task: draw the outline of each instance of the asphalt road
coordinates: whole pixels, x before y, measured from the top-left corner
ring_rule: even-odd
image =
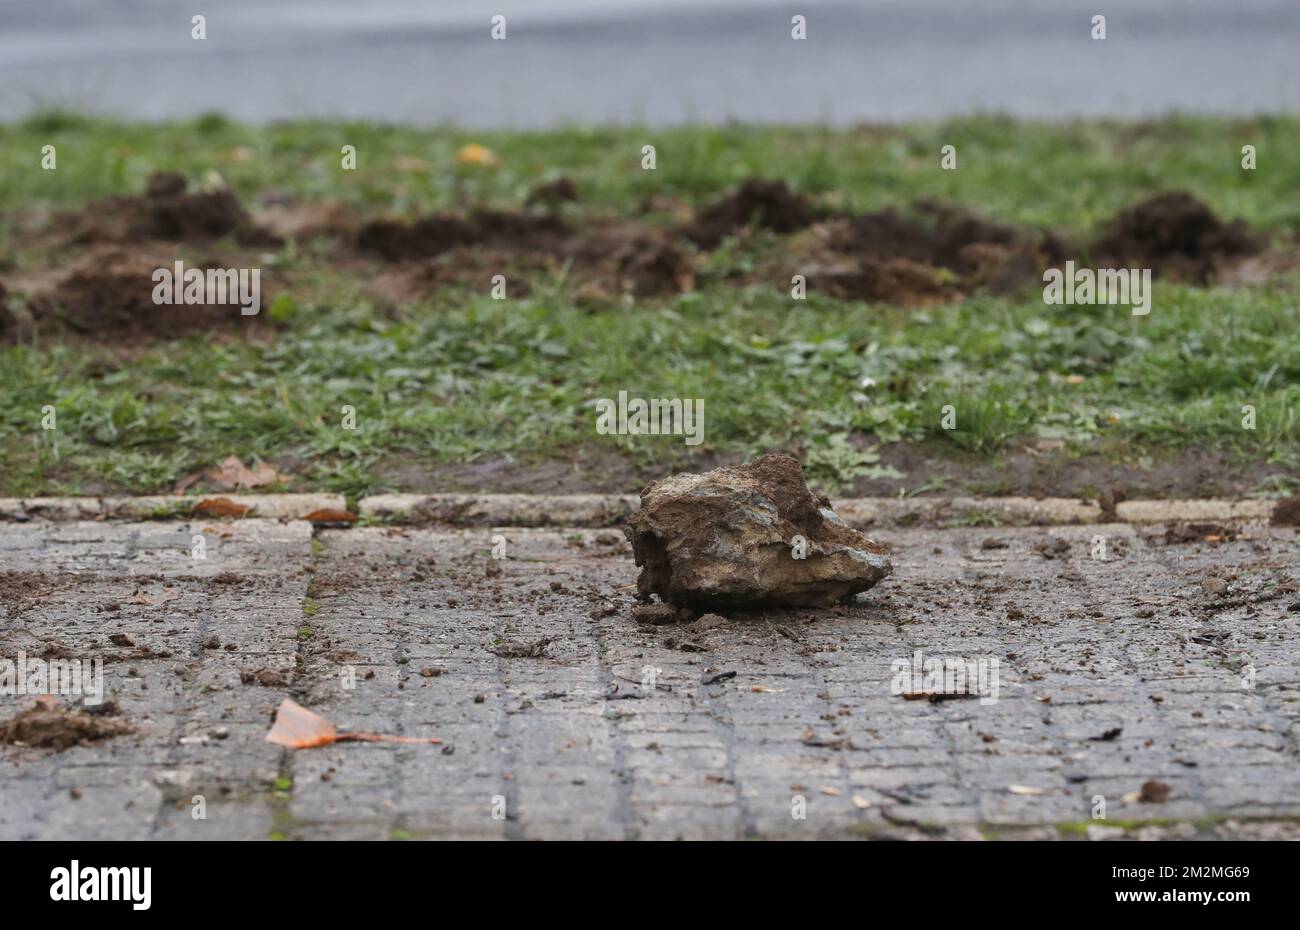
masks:
[[[520,128],[572,123],[674,123],[723,120],[848,123],[941,117],[959,112],[1000,111],[1023,117],[1144,116],[1176,111],[1229,114],[1296,111],[1300,105],[1300,7],[1292,0],[1129,0],[1117,5],[1090,0],[796,0],[624,0],[614,3],[573,0],[382,0],[358,5],[350,0],[218,0],[202,5],[209,24],[204,42],[189,37],[194,5],[173,0],[41,0],[3,0],[0,4],[0,119],[52,104],[152,120],[216,111],[255,121],[311,116]],[[492,41],[488,21],[497,12],[507,15],[508,39]],[[808,16],[808,39],[790,39],[791,14]],[[1090,39],[1091,17],[1108,13],[1106,41]]]
[[[98,522],[1,524],[0,615],[0,659],[53,640],[72,657],[104,658],[104,697],[138,732],[61,750],[0,744],[0,839],[261,838],[517,838],[990,837],[1037,838],[1300,837],[1300,668],[1300,534],[1251,523],[1240,540],[1166,543],[1162,529],[1104,525],[1039,528],[883,529],[876,535],[894,547],[895,574],[848,607],[757,615],[702,629],[639,626],[631,616],[634,567],[620,534],[607,530],[358,528],[317,532],[302,521],[249,520],[216,524]],[[444,746],[356,744],[290,751],[264,741],[273,709],[288,695],[344,729],[443,738]],[[909,700],[897,693],[895,662],[911,663],[918,650],[923,657],[999,663],[977,699]],[[507,657],[488,649],[552,639],[536,656]],[[0,720],[32,703],[31,695],[0,696]],[[506,539],[503,561],[488,557],[496,531]],[[192,558],[194,533],[206,537],[205,559]],[[243,678],[269,671],[280,681]]]

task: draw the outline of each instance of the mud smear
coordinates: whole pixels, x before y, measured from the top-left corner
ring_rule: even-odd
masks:
[[[38,636],[25,629],[20,629],[0,635],[0,658],[16,659],[18,652],[30,658],[39,658],[45,660],[63,660],[76,658],[78,654],[57,638],[50,636]]]
[[[28,298],[27,306],[36,327],[67,331],[102,339],[117,340],[129,337],[174,338],[188,334],[226,330],[248,333],[251,328],[264,329],[260,316],[243,316],[238,303],[180,305],[155,303],[153,295],[156,286],[153,276],[158,268],[173,268],[177,256],[168,251],[144,247],[109,247],[92,250],[51,285]],[[186,264],[187,269],[232,268],[236,265],[212,257]],[[274,297],[262,279],[260,286],[261,305],[264,309]]]
[[[46,574],[27,571],[0,571],[0,608],[4,608],[5,618],[13,620],[35,605],[44,602],[57,586]]]
[[[224,186],[189,192],[187,178],[177,173],[164,172],[150,175],[143,194],[111,197],[93,204],[76,213],[64,215],[57,224],[71,245],[138,243],[151,240],[204,243],[235,233],[245,245],[275,245],[274,237],[255,227],[233,192]]]
[[[127,721],[39,703],[37,705],[0,723],[0,743],[61,750],[103,739],[134,733],[136,728]]]
[[[896,469],[903,477],[856,478],[838,493],[845,497],[873,496],[890,497],[928,487],[924,495],[1010,496],[1099,498],[1099,489],[1121,489],[1128,499],[1157,498],[1184,499],[1244,496],[1262,483],[1284,477],[1300,480],[1300,467],[1263,463],[1241,463],[1221,454],[1195,450],[1171,451],[1142,469],[1098,453],[1038,452],[1033,446],[1008,448],[994,460],[954,449],[950,443],[931,441],[918,443],[895,442],[878,446],[882,464]],[[742,461],[740,453],[708,453],[635,456],[592,443],[545,462],[522,462],[507,457],[489,457],[470,463],[447,463],[407,456],[382,458],[374,467],[374,478],[404,493],[435,493],[634,494],[662,475],[683,470],[697,472]]]
[[[1202,284],[1213,281],[1233,264],[1263,251],[1267,241],[1240,219],[1225,223],[1203,202],[1186,192],[1173,191],[1158,194],[1118,213],[1103,226],[1103,232],[1090,246],[1092,261],[1099,267],[1127,267],[1150,268],[1155,275]]]

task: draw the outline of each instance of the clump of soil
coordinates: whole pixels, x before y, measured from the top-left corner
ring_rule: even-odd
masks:
[[[906,213],[893,208],[854,216],[836,216],[815,224],[804,234],[788,241],[774,267],[771,260],[754,277],[769,280],[803,275],[810,293],[914,307],[952,303],[979,289],[1002,295],[1011,294],[1038,280],[1046,267],[1062,260],[1067,248],[1056,234],[1043,230],[991,222],[957,205],[925,200],[914,203]]]
[[[784,182],[752,178],[745,181],[738,190],[700,211],[683,232],[687,237],[705,249],[715,249],[727,236],[752,223],[776,233],[791,233],[806,228],[819,218],[818,212],[805,196],[790,189]]]
[[[50,288],[32,297],[27,305],[38,325],[67,329],[86,335],[117,338],[143,337],[173,338],[191,333],[260,325],[258,316],[244,316],[238,303],[178,305],[154,303],[154,272],[159,268],[173,269],[175,256],[168,252],[145,249],[110,248],[98,250],[80,260]],[[187,263],[186,268],[227,268],[229,263],[211,259],[198,263]],[[262,310],[271,302],[264,280],[260,281]]]
[[[1241,219],[1224,224],[1207,205],[1187,192],[1173,191],[1158,194],[1120,212],[1104,225],[1103,233],[1091,244],[1090,253],[1094,262],[1102,267],[1128,267],[1151,268],[1154,274],[1203,284],[1212,280],[1231,261],[1260,253],[1267,243]]]
[[[799,461],[787,455],[771,454],[740,466],[719,468],[703,474],[682,474],[656,482],[641,492],[641,507],[628,518],[624,530],[641,571],[636,585],[643,600],[655,595],[668,604],[707,610],[762,605],[821,606],[842,602],[876,584],[893,570],[887,549],[844,524],[825,499],[808,489]]]
[[[906,216],[891,208],[828,224],[824,255],[832,265],[825,271],[815,265],[808,276],[810,287],[835,296],[916,306],[950,302],[980,288],[999,294],[1011,294],[1040,276],[1043,269],[1062,259],[1066,247],[1053,233],[987,221],[959,206],[921,200],[912,206],[913,216]]]
[[[8,308],[8,293],[4,283],[0,280],[0,340],[12,338],[17,332],[19,328],[18,321]]]
[[[538,216],[502,211],[482,210],[465,217],[448,214],[436,214],[420,218],[412,222],[390,219],[375,220],[364,224],[359,230],[356,244],[360,251],[376,255],[388,261],[406,261],[437,256],[456,247],[484,245],[522,250],[554,251],[558,240],[567,235],[568,229],[561,219],[551,215]]]
[[[161,172],[148,177],[144,194],[112,197],[93,204],[70,217],[72,244],[130,243],[154,240],[181,242],[208,242],[236,232],[249,244],[267,244],[269,237],[256,231],[233,192],[224,185],[189,193],[187,179],[179,173]]]
[[[1164,538],[1165,545],[1173,545],[1204,542],[1216,543],[1235,540],[1239,534],[1235,529],[1215,523],[1187,523],[1167,526]]]
[[[240,679],[243,684],[255,684],[267,687],[278,688],[288,687],[292,682],[292,674],[288,671],[263,667],[264,668],[240,670]]]
[[[125,720],[50,705],[46,702],[38,702],[35,706],[0,723],[0,742],[31,747],[62,750],[73,746],[135,732],[135,727]]]
[[[690,257],[679,247],[664,237],[646,236],[639,237],[616,251],[612,257],[618,290],[637,296],[650,296],[690,292],[694,287],[694,267]]]
[[[486,647],[488,651],[502,658],[542,658],[547,657],[546,652],[548,648],[555,640],[551,637],[546,637],[530,643],[506,641],[490,644]]]
[[[1300,526],[1300,495],[1296,495],[1278,502],[1274,508],[1271,519],[1272,524],[1278,526]]]
[[[532,189],[527,196],[525,203],[529,206],[540,205],[550,208],[554,208],[563,203],[577,201],[578,195],[576,186],[572,180],[563,176],[552,181],[539,184]]]

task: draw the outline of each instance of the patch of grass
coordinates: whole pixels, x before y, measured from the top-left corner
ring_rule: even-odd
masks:
[[[395,308],[380,307],[325,255],[306,249],[294,254],[292,283],[270,306],[282,329],[269,343],[201,339],[115,347],[32,341],[0,348],[0,495],[160,491],[229,455],[274,461],[296,477],[291,490],[318,488],[358,496],[398,489],[379,466],[398,461],[411,470],[500,459],[525,465],[605,453],[663,472],[690,463],[690,452],[732,457],[780,447],[800,452],[818,486],[832,492],[862,478],[887,476],[878,449],[890,443],[927,443],[959,454],[993,457],[1017,443],[1057,439],[1072,453],[1099,451],[1136,465],[1170,449],[1212,450],[1234,460],[1300,468],[1300,339],[1300,306],[1285,285],[1209,291],[1156,281],[1152,314],[1133,318],[1125,308],[1046,306],[1035,292],[1018,299],[980,298],[920,312],[812,296],[797,304],[777,285],[739,288],[702,275],[702,291],[673,299],[599,308],[576,304],[561,283],[506,302],[460,291]],[[0,128],[0,238],[14,217],[138,190],[151,170],[221,171],[246,200],[271,187],[308,199],[340,199],[366,209],[406,212],[482,201],[516,208],[531,184],[563,172],[576,179],[585,210],[631,212],[649,192],[703,202],[748,175],[784,178],[833,205],[869,210],[924,196],[958,199],[995,217],[1078,231],[1157,188],[1187,188],[1223,212],[1279,232],[1300,227],[1300,207],[1287,188],[1300,173],[1300,119],[1173,119],[1152,123],[1039,124],[984,118],[921,126],[809,132],[750,127],[658,131],[659,171],[639,169],[640,129],[508,134],[310,122],[254,128],[211,116],[162,125],[129,124],[51,113]],[[679,437],[597,436],[592,401],[621,391],[634,396],[705,399],[705,444],[690,451]],[[456,166],[454,152],[471,139],[500,152],[504,168]],[[1240,171],[1237,152],[1246,141],[1268,154],[1267,169]],[[47,142],[59,146],[59,170],[44,173],[31,155]],[[960,151],[960,171],[937,170],[938,147],[951,143]],[[357,145],[359,170],[340,171],[337,152],[343,144]],[[744,247],[731,245],[711,262],[743,268]],[[357,430],[340,428],[342,406],[355,407]],[[41,429],[42,407],[55,407],[58,429]],[[1256,429],[1242,429],[1244,406],[1255,408]],[[413,171],[393,168],[398,158],[424,160]]]
[[[91,198],[139,191],[149,172],[174,169],[196,179],[215,169],[245,198],[272,187],[306,199],[328,199],[405,213],[477,201],[516,206],[531,185],[564,174],[575,181],[585,202],[603,210],[633,211],[648,193],[699,202],[752,175],[781,178],[838,206],[869,210],[924,197],[960,200],[1005,219],[1078,231],[1158,188],[1187,188],[1224,213],[1273,230],[1300,226],[1300,203],[1292,196],[1295,177],[1300,176],[1300,119],[1293,117],[1223,118],[1179,117],[1138,123],[1111,121],[1062,124],[983,116],[904,126],[813,130],[755,126],[693,127],[648,130],[642,127],[576,128],[545,132],[471,131],[446,127],[431,129],[353,122],[297,121],[262,127],[246,126],[214,113],[165,124],[122,122],[54,110],[0,127],[0,213],[79,206]],[[497,168],[457,165],[456,151],[469,142],[483,143],[502,157]],[[1240,148],[1249,142],[1261,152],[1259,170],[1240,170]],[[659,149],[655,172],[640,169],[640,149],[651,138]],[[950,143],[958,149],[960,170],[939,170],[940,149]],[[57,146],[58,169],[42,172],[39,152],[47,143]],[[342,169],[342,146],[356,146],[357,168]]]

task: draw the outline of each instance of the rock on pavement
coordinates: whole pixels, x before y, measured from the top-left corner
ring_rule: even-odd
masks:
[[[760,605],[823,606],[843,601],[871,587],[893,571],[887,548],[848,527],[832,510],[829,501],[808,489],[799,461],[787,455],[771,454],[739,466],[721,468],[702,474],[680,474],[651,484],[641,494],[641,508],[628,518],[624,531],[631,542],[636,564],[642,568],[637,585],[641,595],[655,594],[668,603],[712,610]],[[796,558],[798,537],[803,537],[803,558]]]

